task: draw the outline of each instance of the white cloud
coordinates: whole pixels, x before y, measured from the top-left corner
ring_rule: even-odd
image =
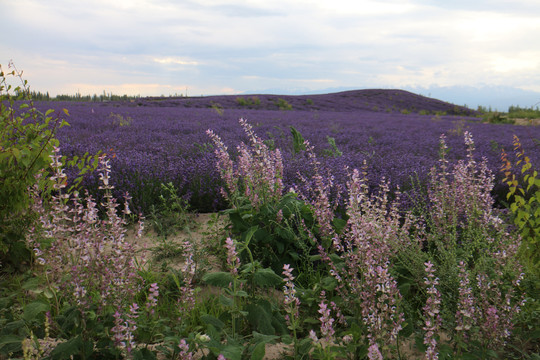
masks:
[[[0,32],[7,35],[0,44],[0,63],[5,64],[12,58],[26,72],[33,87],[54,92],[54,88],[69,92],[69,87],[86,84],[89,91],[101,87],[127,91],[134,84],[141,84],[141,92],[154,90],[159,94],[188,87],[198,94],[232,93],[277,87],[290,88],[360,87],[443,86],[488,84],[513,86],[528,89],[538,88],[540,81],[540,44],[536,38],[540,31],[540,2],[533,0],[508,2],[492,0],[455,0],[335,0],[330,2],[319,0],[227,0],[151,0],[96,0],[85,2],[70,0],[19,0],[15,2],[0,0],[0,13],[9,15],[0,25]]]

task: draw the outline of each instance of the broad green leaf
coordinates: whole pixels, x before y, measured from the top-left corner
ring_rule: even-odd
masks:
[[[258,332],[268,335],[275,335],[275,330],[271,323],[272,323],[272,315],[271,310],[267,309],[259,304],[247,304],[247,318],[251,326]]]
[[[268,268],[264,268],[262,269],[258,269],[253,276],[253,280],[255,285],[263,287],[271,287],[279,285],[283,282],[283,279],[275,273],[272,269]]]
[[[38,301],[27,304],[24,308],[23,315],[23,319],[27,321],[30,321],[36,318],[39,314],[47,311],[50,310],[50,305],[47,303],[46,303]]]
[[[246,245],[247,246],[251,240],[256,231],[259,229],[258,225],[256,225],[251,227],[247,230],[247,231],[242,234],[242,240]]]
[[[222,321],[215,317],[211,315],[202,315],[201,318],[202,321],[208,325],[212,325],[219,333],[222,330],[225,325]]]
[[[250,359],[253,360],[263,360],[265,355],[265,343],[258,343],[255,347],[253,351]]]
[[[40,283],[39,279],[35,277],[33,277],[21,285],[22,289],[27,290],[33,290],[37,289]]]
[[[234,299],[223,295],[220,295],[219,299],[220,303],[221,304],[227,307],[234,307]]]
[[[0,335],[0,349],[6,345],[8,344],[21,343],[25,338],[25,337],[17,335],[7,334],[9,335]]]
[[[212,273],[208,273],[203,276],[202,281],[210,285],[222,287],[228,287],[230,283],[232,283],[234,279],[232,275],[228,272],[216,272]]]
[[[242,353],[244,349],[243,346],[239,345],[228,345],[221,349],[221,354],[228,360],[241,360]]]
[[[73,355],[77,355],[82,353],[83,342],[79,335],[76,337],[72,338],[67,341],[63,343],[58,344],[55,349],[51,353],[52,359],[69,359]]]

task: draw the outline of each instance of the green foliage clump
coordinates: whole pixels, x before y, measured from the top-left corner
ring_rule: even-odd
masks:
[[[536,276],[540,276],[540,178],[538,175],[538,171],[534,169],[528,156],[526,156],[518,137],[514,135],[514,147],[517,158],[516,166],[521,166],[517,176],[512,170],[513,166],[503,148],[501,158],[503,162],[502,170],[505,177],[503,180],[509,187],[507,198],[510,202],[509,206],[513,215],[512,219],[514,224],[518,229],[522,237],[521,253],[527,267],[532,271],[536,273]]]
[[[328,136],[327,135],[327,139],[329,146],[330,144],[330,149],[324,149],[324,154],[328,156],[336,157],[340,157],[343,155],[342,151],[339,150],[335,142],[335,138]]]
[[[292,105],[288,103],[285,99],[281,98],[280,98],[275,102],[279,109],[282,110],[291,110],[293,109]]]
[[[293,150],[294,154],[296,154],[302,151],[306,150],[305,141],[305,140],[302,135],[297,129],[292,126],[290,126],[291,136],[292,134],[293,140]]]
[[[500,112],[495,111],[497,112],[491,112],[487,113],[483,116],[483,120],[488,123],[495,124],[513,124],[516,122],[505,114]]]
[[[519,106],[510,106],[508,110],[508,116],[512,118],[536,119],[540,118],[540,109],[539,107],[533,108],[534,107],[527,108],[523,108]]]
[[[237,97],[236,100],[237,104],[241,106],[250,107],[255,107],[260,105],[261,103],[260,99],[256,96],[253,96],[251,97],[246,98],[242,97]]]
[[[127,116],[124,117],[122,114],[119,114],[111,112],[109,116],[110,119],[111,117],[112,123],[113,125],[122,127],[125,126],[129,126],[132,124],[133,120],[131,117]]]
[[[11,63],[12,72],[5,73],[0,65],[0,180],[2,184],[0,188],[0,262],[2,267],[20,264],[28,260],[29,253],[22,241],[31,219],[30,200],[29,190],[35,183],[42,192],[48,188],[48,180],[43,171],[48,168],[53,150],[59,143],[55,137],[56,131],[67,123],[58,116],[53,117],[53,110],[42,113],[35,108],[30,98],[26,80],[22,80],[22,72],[17,71]],[[21,80],[21,85],[14,88],[8,83],[8,76]],[[68,115],[67,109],[63,111]]]

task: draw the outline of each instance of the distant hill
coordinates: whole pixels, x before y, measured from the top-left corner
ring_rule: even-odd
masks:
[[[468,108],[413,93],[405,90],[389,89],[366,89],[364,90],[352,90],[326,94],[304,95],[282,95],[264,94],[242,95],[229,95],[194,97],[160,98],[152,97],[139,99],[136,103],[141,106],[187,107],[200,108],[245,109],[278,110],[329,111],[360,111],[383,112],[420,113],[434,114],[439,113],[445,113],[451,115],[460,115],[475,116],[477,112]]]

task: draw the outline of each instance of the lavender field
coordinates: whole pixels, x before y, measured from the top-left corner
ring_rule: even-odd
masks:
[[[4,95],[0,113],[3,125],[0,200],[0,358],[51,359],[205,359],[209,360],[384,359],[537,359],[540,352],[540,280],[539,236],[540,232],[539,126],[487,122],[476,111],[398,90],[364,90],[306,97],[265,95],[188,98],[150,98],[119,102],[23,102]],[[69,127],[58,116],[69,113]],[[86,172],[81,183],[76,179],[80,169]]]
[[[484,123],[475,111],[400,90],[360,90],[323,95],[298,96],[256,95],[250,96],[220,96],[193,98],[149,98],[126,102],[65,102],[38,103],[41,108],[68,108],[70,126],[60,129],[58,137],[62,145],[61,152],[69,157],[102,151],[110,155],[113,172],[112,180],[117,189],[128,191],[133,198],[133,206],[144,213],[148,211],[160,192],[160,184],[171,182],[189,202],[193,210],[208,212],[223,209],[226,205],[218,192],[222,184],[214,165],[216,160],[212,143],[205,132],[209,128],[220,134],[225,144],[233,151],[245,137],[238,125],[239,118],[245,118],[270,147],[281,149],[284,161],[284,182],[286,188],[296,185],[300,186],[298,174],[309,175],[310,169],[302,154],[294,152],[291,125],[313,145],[324,169],[334,176],[336,183],[345,185],[347,177],[346,167],[359,169],[366,160],[370,186],[376,186],[383,176],[390,181],[391,187],[400,186],[403,191],[411,190],[411,177],[423,184],[429,169],[438,162],[438,137],[444,133],[447,137],[450,161],[464,158],[463,131],[471,132],[475,140],[477,158],[486,157],[490,168],[500,181],[501,148],[511,152],[513,134],[519,137],[533,164],[537,165],[540,158],[540,131],[539,127]],[[97,189],[97,178],[86,178],[83,183],[86,188]],[[329,138],[333,138],[335,146],[330,145]],[[408,197],[401,200],[406,204]]]

